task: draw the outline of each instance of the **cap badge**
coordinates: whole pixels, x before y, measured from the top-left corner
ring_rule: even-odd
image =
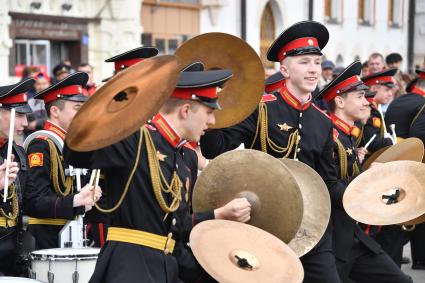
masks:
[[[312,39],[308,39],[307,43],[308,43],[309,46],[313,46],[314,43]]]

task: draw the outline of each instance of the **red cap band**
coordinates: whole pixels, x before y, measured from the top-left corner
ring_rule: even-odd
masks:
[[[193,94],[197,97],[203,97],[211,99],[217,99],[218,97],[217,93],[217,89],[214,85],[214,87],[194,88],[176,88],[174,91],[171,96],[175,98],[184,99],[188,100],[193,99]]]
[[[418,73],[418,78],[422,80],[425,80],[425,72],[422,72]]]
[[[73,85],[69,86],[66,86],[62,88],[53,90],[52,91],[45,94],[42,98],[46,104],[50,102],[60,98],[62,96],[72,95],[81,94],[82,92],[82,86],[80,85]]]
[[[21,93],[15,95],[9,96],[2,98],[0,98],[0,104],[18,104],[27,102],[27,97],[26,93]]]
[[[327,91],[326,92],[324,97],[323,97],[326,102],[328,102],[332,100],[337,96],[349,91],[352,88],[343,89],[351,85],[356,83],[361,82],[361,80],[359,76],[353,76],[345,80],[334,86]]]
[[[286,53],[297,48],[308,47],[314,46],[319,48],[318,42],[316,38],[312,37],[302,37],[304,38],[299,38],[288,43],[281,48],[278,53],[278,57],[279,61],[281,61],[286,57]]]
[[[121,70],[125,68],[129,67],[135,64],[144,60],[143,58],[134,58],[130,59],[126,59],[120,60],[114,62],[114,66],[115,70]]]
[[[394,76],[380,76],[382,77],[377,77],[366,79],[367,80],[363,79],[363,80],[366,85],[369,86],[380,84],[392,83],[394,84],[396,83],[394,78],[392,77]]]
[[[265,88],[265,92],[267,93],[271,93],[277,91],[281,88],[283,87],[283,80],[276,82],[272,84],[266,85]]]

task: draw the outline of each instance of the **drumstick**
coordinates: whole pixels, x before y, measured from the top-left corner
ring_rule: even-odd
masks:
[[[95,178],[94,176],[93,181],[91,177],[90,185],[94,184],[93,185],[94,187],[93,190],[93,202],[96,202],[95,197],[95,189],[98,185],[100,176],[100,169],[97,169],[93,170]]]
[[[395,145],[397,142],[397,137],[395,131],[395,124],[391,124],[390,126],[392,133],[392,135],[394,142]]]
[[[374,134],[370,140],[365,144],[364,149],[368,150],[367,149],[368,147],[373,141],[376,137],[376,134]]]
[[[11,160],[12,149],[13,139],[14,130],[15,112],[15,108],[11,108],[10,119],[9,131],[8,144],[7,150],[6,165],[5,175],[4,184],[4,191],[3,202],[5,203],[7,199],[9,182],[8,178],[9,172],[9,167]]]

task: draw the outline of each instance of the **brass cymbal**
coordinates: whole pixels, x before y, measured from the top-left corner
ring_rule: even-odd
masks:
[[[288,168],[277,159],[263,152],[254,150],[238,150],[224,153],[212,160],[199,176],[195,184],[193,194],[193,208],[195,212],[206,211],[221,207],[233,199],[240,197],[246,197],[251,204],[251,219],[248,223],[271,233],[287,243],[294,237],[300,226],[303,213],[303,207],[302,196],[298,184]]]
[[[413,161],[391,161],[371,168],[357,176],[347,187],[343,197],[343,204],[346,212],[355,220],[366,224],[377,225],[389,225],[403,223],[407,222],[425,214],[425,164]]]
[[[219,282],[234,283],[242,282],[245,283],[263,282],[276,283],[280,282],[291,283],[298,283],[302,282],[304,275],[303,268],[300,261],[295,253],[284,243],[276,237],[265,231],[250,225],[232,221],[222,220],[209,220],[197,224],[192,230],[190,236],[190,245],[195,257],[204,269],[215,279]],[[246,266],[245,268],[239,265]]]
[[[219,94],[219,100],[222,110],[216,111],[216,122],[213,128],[222,128],[231,126],[242,121],[256,109],[262,97],[265,79],[263,66],[261,61],[256,52],[246,42],[239,38],[225,33],[212,32],[199,35],[187,41],[177,49],[176,54],[182,61],[185,66],[198,60],[204,64],[206,70],[213,69],[231,69],[233,73],[233,77],[227,82]]]
[[[391,161],[402,160],[409,160],[413,161],[422,162],[424,155],[424,145],[422,141],[418,138],[407,138],[394,145],[391,146],[376,158],[375,162],[379,162],[383,163]]]
[[[331,205],[329,193],[326,185],[320,175],[313,169],[309,166],[301,162],[290,159],[280,159],[280,161],[287,166],[296,180],[300,188],[303,200],[304,213],[301,225],[296,235],[289,243],[289,245],[299,257],[301,257],[312,249],[319,241],[322,237],[328,225],[331,211]]]
[[[422,214],[422,215],[412,220],[402,223],[401,225],[408,226],[410,226],[420,224],[425,222],[425,214]]]
[[[105,147],[126,138],[147,122],[159,109],[171,94],[177,83],[180,73],[181,65],[177,57],[173,55],[166,55],[149,58],[130,67],[120,72],[99,89],[81,108],[74,118],[67,133],[66,142],[71,149],[78,151],[89,151]]]
[[[387,147],[380,148],[380,149],[376,151],[365,160],[362,166],[362,171],[366,171],[370,166],[381,154],[389,148],[392,146],[385,146]]]

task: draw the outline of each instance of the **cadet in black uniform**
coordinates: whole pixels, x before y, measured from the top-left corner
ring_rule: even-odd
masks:
[[[0,166],[0,258],[0,276],[21,276],[25,272],[17,263],[18,257],[22,249],[21,239],[22,229],[22,194],[25,189],[31,189],[32,183],[28,175],[28,169],[25,152],[22,147],[13,142],[12,149],[12,154],[13,162],[10,163],[9,170],[9,177],[8,196],[6,202],[3,202],[4,190],[4,183],[9,133],[10,109],[14,108],[16,112],[15,116],[14,131],[15,136],[21,134],[27,125],[26,113],[31,113],[31,109],[27,103],[27,98],[26,93],[34,86],[35,79],[28,79],[17,84],[0,87],[0,117],[1,121],[0,128]]]
[[[83,214],[93,206],[92,187],[84,186],[79,194],[74,186],[74,176],[65,176],[65,171],[68,167],[62,156],[62,147],[66,131],[79,108],[87,98],[82,93],[82,88],[89,78],[86,73],[76,72],[48,88],[36,94],[35,98],[44,100],[49,118],[44,125],[45,132],[41,132],[28,144],[27,153],[29,165],[29,170],[35,186],[32,190],[25,190],[25,209],[29,217],[29,229],[36,240],[36,249],[58,248],[59,231],[68,220],[72,220],[79,214]],[[101,193],[100,188],[96,188],[96,197],[99,198]]]
[[[317,171],[327,184],[333,205],[337,207],[342,207],[342,196],[343,192],[338,185],[336,169],[332,156],[333,152],[333,128],[332,123],[312,102],[311,93],[316,89],[318,81],[321,75],[321,49],[326,45],[329,35],[327,30],[322,24],[311,21],[298,23],[288,28],[277,38],[268,51],[267,58],[271,61],[281,63],[281,71],[285,78],[285,83],[280,91],[266,97],[259,105],[258,109],[245,120],[236,126],[207,132],[201,139],[201,147],[203,155],[207,158],[213,158],[222,153],[236,148],[243,142],[246,148],[257,149],[279,158],[284,157],[298,159],[307,164]],[[340,282],[335,263],[335,259],[332,250],[332,233],[330,226],[315,248],[301,258],[305,273],[304,282]]]
[[[372,74],[362,78],[365,84],[369,87],[371,91],[376,91],[372,105],[371,116],[364,126],[361,146],[363,146],[376,134],[375,138],[368,148],[368,152],[372,153],[386,146],[394,144],[391,138],[391,130],[385,127],[384,117],[380,108],[380,105],[390,103],[393,96],[392,90],[395,86],[395,81],[394,76],[398,69],[392,69]]]
[[[232,74],[228,69],[202,72],[183,72],[176,88],[171,97],[152,120],[126,139],[107,147],[91,152],[75,152],[65,146],[64,155],[70,163],[89,168],[100,168],[105,176],[105,189],[108,194],[108,206],[113,207],[123,197],[118,209],[111,214],[107,240],[99,255],[95,271],[90,282],[181,282],[197,282],[204,274],[187,245],[190,230],[193,224],[206,219],[220,218],[223,209],[190,216],[190,197],[197,175],[197,157],[195,152],[185,141],[197,141],[207,128],[215,123],[213,110],[219,107],[217,101],[217,87],[229,79]],[[240,212],[246,216],[241,221],[249,221],[250,206]]]
[[[360,164],[358,156],[358,149],[355,144],[355,137],[353,136],[354,122],[362,118],[368,110],[369,104],[365,97],[365,91],[367,87],[360,79],[361,65],[360,61],[356,61],[348,67],[322,90],[319,95],[327,102],[330,112],[330,118],[334,125],[334,149],[335,163],[338,169],[339,180],[342,185],[340,189],[344,191],[346,187],[360,172]],[[349,282],[350,279],[361,283],[374,282],[412,282],[396,265],[392,260],[372,238],[366,235],[353,219],[346,213],[343,207],[332,207],[331,215],[333,231],[333,248],[340,277],[343,282]]]
[[[397,138],[403,139],[411,137],[415,137],[420,138],[425,144],[425,70],[418,70],[416,72],[418,77],[411,81],[406,87],[406,94],[402,95],[391,103],[386,114],[386,120],[387,126],[395,123]],[[418,224],[410,234],[411,249],[412,257],[412,269],[425,269],[425,224]]]

